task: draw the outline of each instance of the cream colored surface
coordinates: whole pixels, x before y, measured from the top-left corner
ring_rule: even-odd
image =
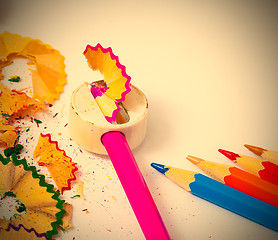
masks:
[[[69,130],[73,140],[86,150],[99,154],[107,154],[103,144],[102,145],[101,139],[104,134],[111,131],[118,131],[124,134],[131,149],[133,149],[140,145],[144,139],[147,125],[147,120],[148,104],[145,95],[137,88],[131,85],[131,92],[127,94],[123,105],[127,111],[130,119],[127,123],[121,124],[112,124],[107,121],[106,120],[98,105],[90,91],[88,83],[84,83],[72,93],[69,116]]]
[[[27,118],[26,126],[31,126],[28,141],[21,141],[31,155],[39,133],[51,133],[53,138],[78,165],[79,171],[77,178],[83,181],[85,200],[77,198],[71,199],[72,192],[65,192],[64,198],[73,205],[72,228],[56,237],[57,240],[144,240],[143,235],[111,163],[108,157],[88,152],[76,144],[69,133],[68,118],[72,92],[84,82],[92,82],[103,78],[89,68],[83,53],[87,44],[94,46],[99,42],[104,47],[111,47],[115,55],[119,56],[120,63],[124,65],[133,85],[139,88],[147,97],[149,105],[147,131],[143,142],[133,153],[172,239],[177,240],[224,240],[262,240],[277,240],[277,233],[201,199],[187,192],[149,166],[153,162],[194,171],[201,172],[198,168],[184,158],[189,154],[220,163],[234,165],[231,161],[217,151],[219,148],[250,156],[250,151],[243,147],[245,143],[278,151],[278,66],[278,14],[277,1],[264,0],[260,1],[178,0],[120,0],[116,1],[108,0],[50,0],[46,1],[26,0],[0,0],[0,29],[39,39],[57,49],[64,55],[68,82],[60,99],[50,108],[51,113],[37,116],[43,123],[38,127]]]

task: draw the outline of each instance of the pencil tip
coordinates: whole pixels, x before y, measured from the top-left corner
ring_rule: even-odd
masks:
[[[259,147],[258,147],[246,144],[244,146],[250,151],[259,156],[260,156],[262,155],[264,151],[265,151],[267,150]]]
[[[170,168],[165,168],[165,165],[155,163],[151,163],[151,166],[155,169],[161,173],[165,174],[169,169]]]
[[[196,165],[204,161],[203,159],[189,155],[185,158],[188,160],[192,163]]]
[[[218,151],[228,158],[233,161],[237,159],[235,158],[241,157],[239,155],[233,152],[221,149],[218,149]]]

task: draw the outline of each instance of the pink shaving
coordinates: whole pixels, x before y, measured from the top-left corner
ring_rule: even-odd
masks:
[[[91,88],[91,92],[94,97],[95,98],[99,96],[101,96],[110,88],[106,87],[98,87],[93,85]]]
[[[116,121],[116,116],[117,114],[120,110],[120,108],[118,104],[117,105],[117,101],[116,103],[117,109],[114,110],[111,117],[105,116],[106,120],[111,123],[115,121]]]
[[[94,47],[87,45],[85,51],[82,53],[85,54],[88,50],[89,48],[94,51],[98,51],[97,50],[99,47],[103,53],[109,53],[112,60],[116,60],[116,65],[121,71],[122,76],[126,78],[127,80],[125,84],[126,91],[125,89],[125,91],[121,93],[121,98],[117,99],[115,99],[115,104],[116,102],[117,109],[114,110],[112,114],[112,117],[105,116],[106,120],[111,123],[116,120],[116,114],[120,111],[120,107],[118,106],[118,102],[121,102],[125,100],[125,95],[131,91],[130,86],[131,77],[126,73],[126,68],[124,65],[120,64],[118,56],[114,55],[113,51],[112,51],[111,47],[105,48],[102,47],[99,43]],[[105,92],[100,91],[97,90],[99,89],[92,89],[91,87],[91,91],[94,97],[100,96]]]

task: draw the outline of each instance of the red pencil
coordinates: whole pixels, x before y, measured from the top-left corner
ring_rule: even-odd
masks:
[[[217,150],[224,155],[244,169],[248,172],[261,178],[277,185],[278,185],[278,165],[275,164],[268,161],[257,158],[247,156],[228,151],[221,149]]]
[[[270,150],[269,150],[259,147],[254,146],[246,144],[244,146],[249,150],[255,154],[262,157],[262,158],[271,162],[275,164],[278,164],[278,152]]]
[[[187,159],[201,169],[207,174],[216,180],[236,189],[247,194],[270,204],[274,206],[278,207],[278,186],[262,179],[256,176],[238,168],[224,164],[203,160],[203,159],[191,156],[187,156],[186,159]]]

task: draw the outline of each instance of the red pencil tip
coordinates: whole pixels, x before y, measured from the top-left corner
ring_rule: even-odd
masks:
[[[237,159],[235,158],[241,157],[239,155],[233,152],[227,151],[228,150],[218,149],[218,151],[228,158],[233,161]]]

